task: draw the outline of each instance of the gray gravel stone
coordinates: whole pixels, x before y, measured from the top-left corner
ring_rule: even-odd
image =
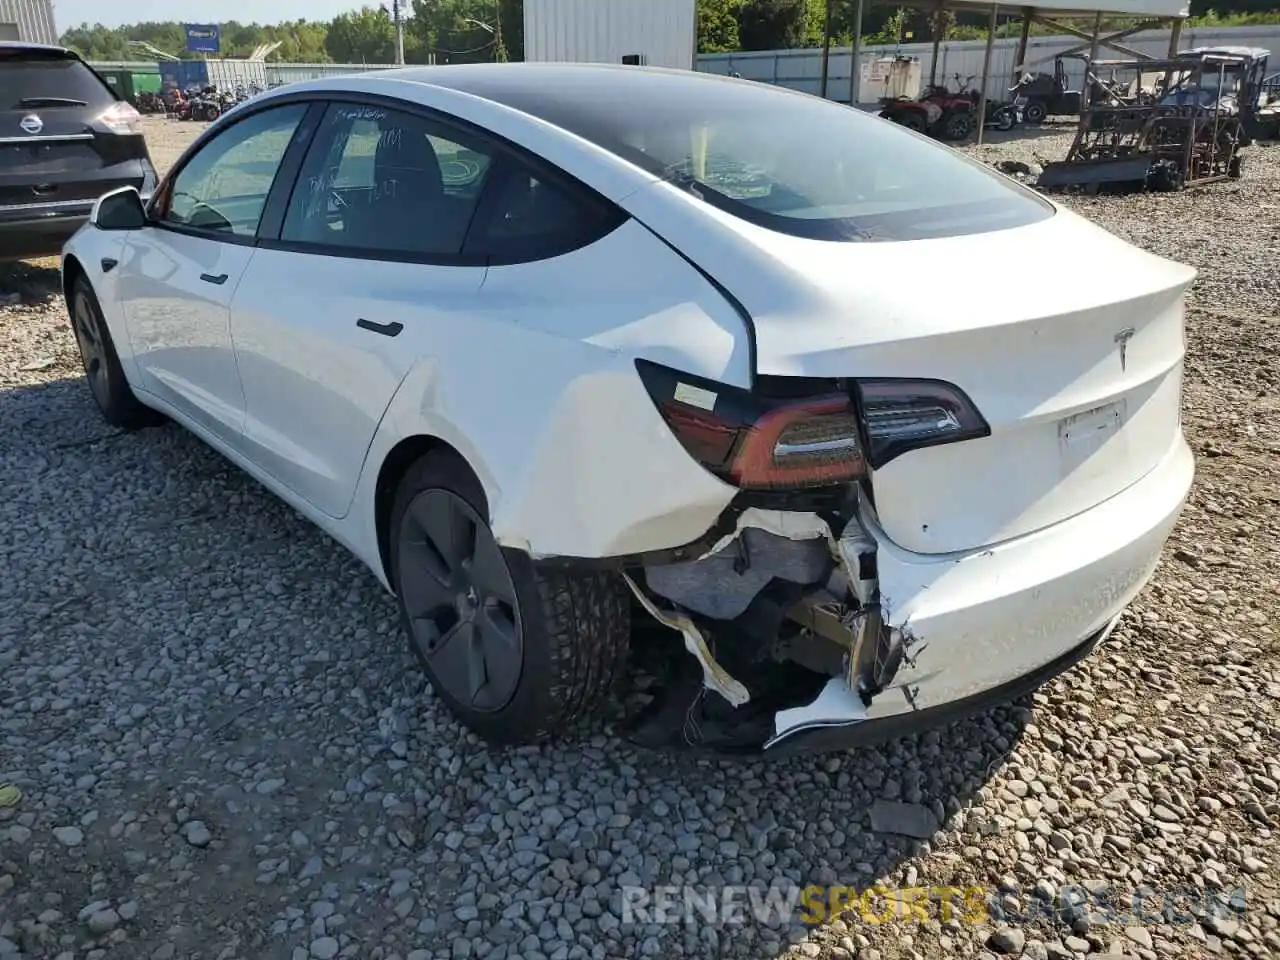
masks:
[[[1017,955],[1021,954],[1026,942],[1026,935],[1022,930],[1017,928],[1004,927],[998,929],[991,934],[987,941],[988,945],[1000,953]]]
[[[87,924],[89,931],[95,935],[102,935],[110,932],[120,925],[122,917],[114,910],[109,908],[94,912],[88,919]]]
[[[212,840],[212,834],[203,822],[198,820],[193,820],[186,823],[183,828],[183,835],[191,846],[199,848],[207,847]]]
[[[84,837],[82,832],[78,827],[72,826],[62,826],[54,829],[53,834],[56,840],[62,845],[66,847],[78,847],[83,841]]]
[[[933,812],[922,805],[896,802],[878,799],[872,806],[870,811],[871,829],[878,833],[888,833],[926,839],[937,831],[939,824]]]

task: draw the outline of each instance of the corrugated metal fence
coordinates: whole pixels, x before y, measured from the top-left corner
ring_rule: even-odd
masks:
[[[394,64],[375,64],[293,63],[267,63],[266,67],[268,83],[289,83],[318,78],[392,68]]]
[[[268,84],[283,84],[318,78],[394,68],[394,64],[276,63],[265,63],[266,80]],[[103,70],[127,70],[153,73],[157,71],[157,61],[91,61],[91,67]],[[234,64],[246,61],[223,61]]]
[[[813,94],[820,92],[821,51],[816,49],[788,50],[697,55],[697,70],[725,75],[735,71],[748,79],[773,83]],[[1273,67],[1280,69],[1280,25],[1252,27],[1187,29],[1183,32],[1181,46],[1231,45],[1261,47],[1275,52]],[[939,46],[938,81],[954,86],[956,73],[963,80],[973,76],[971,86],[976,87],[981,73],[985,41],[946,41]],[[265,67],[268,84],[290,83],[317,78],[392,68],[393,64],[267,63]],[[987,93],[991,98],[1002,98],[1011,84],[1018,43],[1016,38],[998,38],[994,43]],[[1080,44],[1074,37],[1032,37],[1028,45],[1027,62],[1031,69],[1052,70],[1053,57]],[[851,48],[832,48],[829,66],[828,97],[848,102],[851,88]],[[923,82],[927,82],[932,49],[929,43],[866,47],[859,53],[863,62],[887,55],[913,56],[921,60]],[[1164,56],[1168,50],[1169,32],[1154,30],[1136,34],[1123,41],[1129,46],[1153,56]],[[155,61],[132,63],[94,63],[99,68],[155,71]],[[1076,89],[1083,81],[1082,63],[1069,59],[1063,62]],[[1115,59],[1122,55],[1102,48],[1100,56]],[[6,3],[31,3],[35,0],[0,0],[0,12]]]
[[[697,58],[699,71],[721,74],[736,72],[747,79],[772,83],[816,95],[820,91],[821,49],[795,49],[744,53],[702,54]],[[1272,66],[1280,69],[1280,26],[1184,29],[1180,47],[1228,45],[1260,47],[1274,51]],[[937,81],[956,89],[956,73],[962,82],[972,76],[969,87],[978,88],[982,71],[985,40],[943,42],[939,49]],[[987,97],[1004,98],[1013,78],[1018,42],[1017,38],[998,38],[993,44],[990,75],[987,84]],[[1029,38],[1026,62],[1031,69],[1052,71],[1053,57],[1080,44],[1076,38],[1062,36]],[[851,89],[851,47],[831,48],[827,96],[832,99],[849,102]],[[883,56],[898,55],[918,58],[921,62],[922,82],[927,84],[932,54],[930,42],[895,46],[864,47],[859,54],[863,62]],[[1121,42],[1151,56],[1167,55],[1170,31],[1151,30],[1135,34]],[[1083,63],[1069,58],[1063,61],[1075,90],[1083,83]],[[1123,54],[1100,47],[1099,58],[1124,59]],[[873,99],[863,86],[862,100]]]

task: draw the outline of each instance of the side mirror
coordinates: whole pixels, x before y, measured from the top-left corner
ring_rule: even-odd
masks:
[[[90,221],[97,229],[115,231],[134,230],[142,228],[146,222],[145,210],[138,190],[130,185],[115,189],[101,196],[95,203],[90,216]]]

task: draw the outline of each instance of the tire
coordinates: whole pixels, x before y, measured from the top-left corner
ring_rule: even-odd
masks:
[[[472,471],[458,455],[443,451],[426,454],[410,467],[397,488],[390,520],[390,578],[400,603],[402,622],[411,650],[435,691],[461,723],[493,744],[514,745],[540,743],[562,735],[597,713],[626,660],[630,638],[630,593],[617,573],[536,564],[525,552],[499,547],[488,526],[486,497]],[[467,669],[460,669],[459,656],[467,654]]]
[[[1002,132],[1007,132],[1013,129],[1016,124],[1016,114],[1010,109],[1003,109],[996,112],[995,123],[996,129]]]
[[[926,123],[925,118],[916,112],[901,112],[894,117],[894,121],[915,132],[923,134],[926,132]]]
[[[136,430],[163,422],[163,416],[140,402],[132,390],[125,376],[97,298],[89,281],[83,274],[78,274],[72,284],[67,306],[73,333],[77,342],[91,393],[106,423],[123,430]]]
[[[960,141],[965,139],[973,132],[974,122],[972,115],[968,112],[956,111],[942,118],[940,124],[943,134],[948,141]]]
[[[1038,124],[1044,122],[1047,116],[1047,110],[1044,103],[1037,101],[1031,101],[1024,106],[1023,111],[1023,119],[1025,123]]]
[[[1175,192],[1182,189],[1184,179],[1181,169],[1171,161],[1161,161],[1153,165],[1146,178],[1146,187],[1153,192]]]
[[[925,133],[926,125],[924,118],[917,111],[887,110],[880,113],[879,116],[919,133]]]
[[[1242,174],[1242,165],[1243,157],[1238,154],[1232,156],[1228,164],[1228,170],[1227,174],[1230,179],[1239,179]]]

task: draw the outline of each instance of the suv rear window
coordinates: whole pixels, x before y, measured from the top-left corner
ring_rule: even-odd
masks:
[[[84,105],[108,107],[117,99],[108,86],[84,63],[78,59],[57,55],[35,55],[23,50],[20,54],[0,53],[0,110],[32,108],[53,109],[59,106],[75,107]]]

